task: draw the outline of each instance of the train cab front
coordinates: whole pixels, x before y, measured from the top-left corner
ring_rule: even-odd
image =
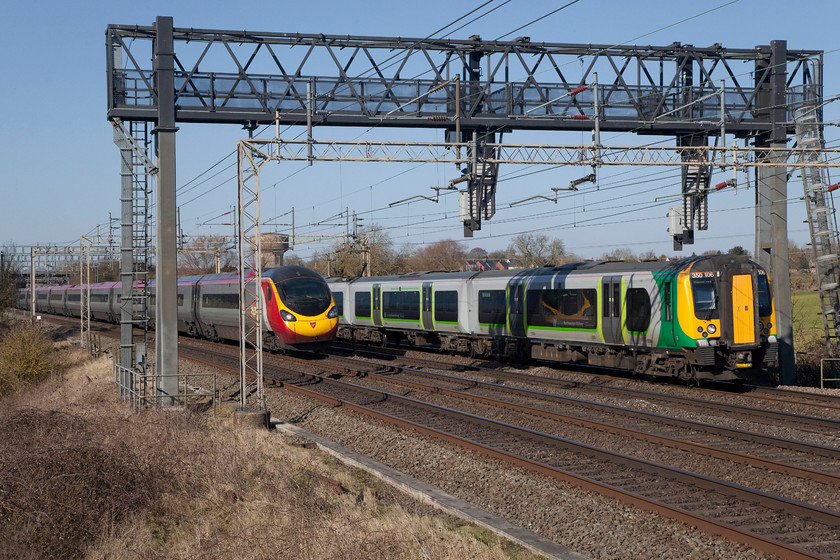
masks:
[[[697,377],[724,380],[744,379],[766,363],[774,360],[777,347],[773,305],[767,273],[746,257],[724,255],[699,260],[681,275],[686,296],[679,317],[681,329],[693,344],[694,367]]]
[[[283,266],[268,271],[264,274],[263,286],[266,304],[266,318],[281,348],[303,350],[315,350],[332,342],[335,338],[338,327],[338,313],[328,286],[322,277],[312,270],[297,266]]]

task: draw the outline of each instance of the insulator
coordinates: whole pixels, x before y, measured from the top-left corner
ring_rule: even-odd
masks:
[[[582,114],[572,114],[570,118],[574,120],[585,120],[590,118],[586,114]]]
[[[716,185],[714,186],[715,190],[719,190],[727,186],[728,184],[727,180]]]
[[[584,85],[578,87],[574,89],[569,92],[569,95],[575,95],[588,89],[588,85]]]
[[[840,183],[836,183],[836,184],[831,185],[827,188],[827,192],[832,192],[840,188]]]
[[[433,115],[427,117],[427,120],[432,121],[445,121],[449,118],[445,115]]]

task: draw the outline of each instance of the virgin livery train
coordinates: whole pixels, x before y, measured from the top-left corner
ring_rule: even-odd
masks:
[[[265,348],[271,349],[318,349],[334,340],[338,326],[338,313],[325,280],[316,272],[300,266],[282,266],[263,272],[261,281],[264,300],[263,327]],[[214,340],[239,340],[239,278],[237,273],[226,273],[182,277],[178,279],[178,330],[192,336]],[[63,285],[39,287],[35,289],[36,312],[79,317],[81,311],[81,285]],[[90,284],[90,310],[92,319],[113,322],[120,321],[121,282]],[[17,307],[28,310],[31,306],[29,288],[18,291]],[[149,283],[151,323],[153,329],[155,317],[155,282]]]
[[[339,315],[338,338],[384,344],[389,342],[438,345],[443,351],[489,357],[508,357],[582,363],[630,370],[639,373],[688,379],[743,380],[765,363],[775,360],[778,347],[769,279],[762,267],[742,256],[721,255],[696,257],[668,262],[589,262],[537,269],[481,272],[421,273],[347,280],[328,280]]]

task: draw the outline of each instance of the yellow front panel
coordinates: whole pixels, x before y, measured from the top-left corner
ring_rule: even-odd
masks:
[[[754,303],[754,298],[752,280],[751,275],[746,274],[733,276],[732,291],[734,338],[734,344],[746,344],[755,342],[755,315],[753,307]]]

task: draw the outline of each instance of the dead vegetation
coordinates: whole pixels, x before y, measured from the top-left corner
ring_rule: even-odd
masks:
[[[443,516],[427,516],[429,508],[414,503],[365,474],[340,467],[324,454],[291,445],[267,431],[233,427],[230,415],[207,416],[183,410],[151,410],[134,413],[116,400],[109,359],[91,360],[79,351],[72,351],[62,363],[76,365],[53,375],[36,387],[20,389],[0,402],[0,558],[30,559],[43,558],[135,559],[140,558],[200,558],[391,559],[395,558],[476,559],[533,558],[531,554],[480,529]]]
[[[22,322],[12,324],[0,341],[0,396],[19,390],[23,387],[38,383],[56,371],[60,364],[59,356],[53,347],[53,342],[48,334],[39,327],[34,327]]]

